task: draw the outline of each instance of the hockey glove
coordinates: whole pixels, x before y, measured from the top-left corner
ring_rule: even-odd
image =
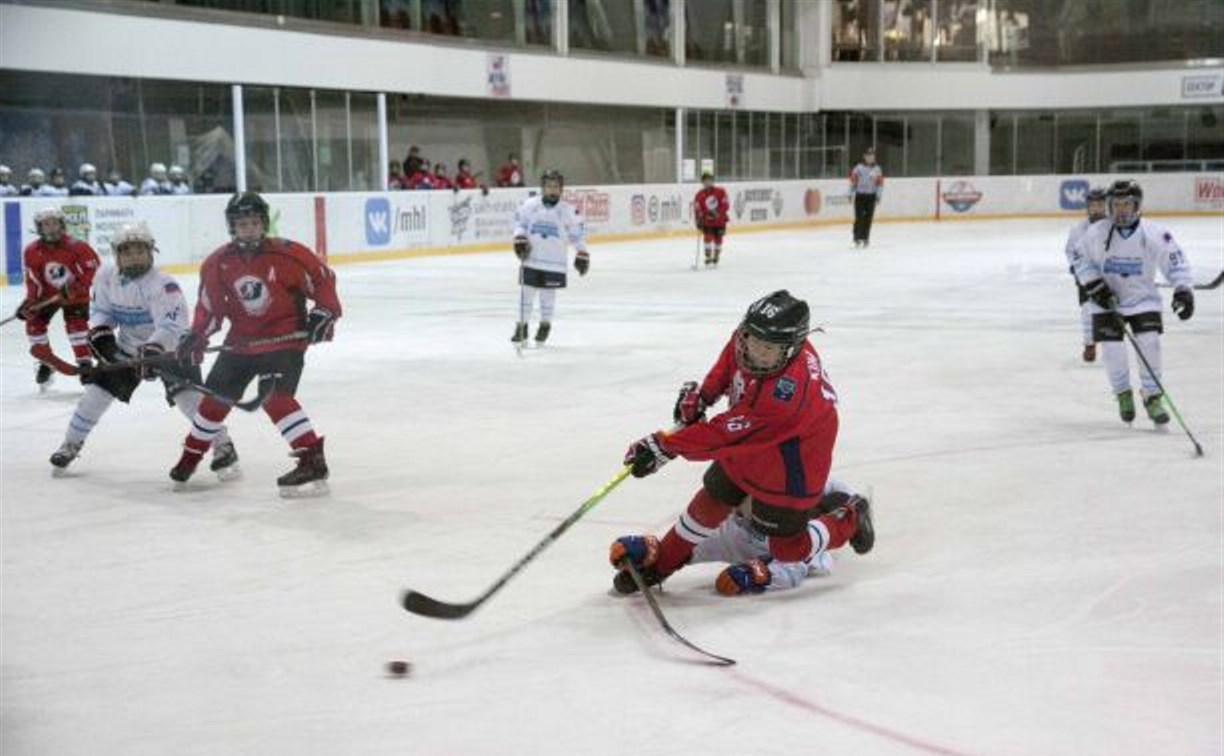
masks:
[[[309,343],[314,344],[332,340],[334,333],[334,326],[336,318],[330,311],[320,307],[315,307],[307,316],[306,328]]]
[[[91,351],[99,362],[107,363],[117,361],[119,357],[119,350],[113,330],[108,326],[97,326],[89,330],[89,343]]]
[[[152,343],[147,343],[138,347],[137,356],[140,360],[151,360],[151,364],[141,364],[137,369],[141,379],[147,381],[155,380],[160,377],[160,368],[158,367],[159,357],[165,356],[165,349],[160,344]]]
[[[666,463],[676,456],[663,448],[659,434],[655,433],[634,442],[627,450],[623,460],[624,464],[632,466],[632,476],[639,478],[643,478],[658,471]]]
[[[176,354],[180,363],[186,366],[200,365],[204,358],[204,350],[207,346],[208,338],[195,331],[188,331],[181,339],[176,349]]]
[[[524,236],[515,236],[513,244],[513,249],[516,256],[521,260],[526,260],[530,253],[531,249],[531,245],[529,239]]]
[[[1111,311],[1115,309],[1117,305],[1117,301],[1112,291],[1103,279],[1097,279],[1084,285],[1085,292],[1090,300],[1102,308]]]
[[[589,270],[590,264],[590,257],[588,252],[584,250],[578,252],[575,258],[574,265],[580,276],[585,276]]]
[[[771,583],[772,576],[768,568],[767,560],[753,559],[747,562],[732,565],[724,569],[718,576],[716,580],[716,589],[721,595],[732,596],[746,593],[753,594],[763,593]]]
[[[698,384],[692,380],[683,384],[681,388],[673,410],[673,418],[676,423],[688,426],[703,419],[707,404],[701,395]]]
[[[77,366],[79,381],[83,386],[95,383],[101,374],[97,367],[90,362],[80,362]]]
[[[1188,288],[1180,288],[1174,291],[1172,299],[1172,309],[1182,321],[1188,320],[1194,315],[1194,296],[1192,291]]]

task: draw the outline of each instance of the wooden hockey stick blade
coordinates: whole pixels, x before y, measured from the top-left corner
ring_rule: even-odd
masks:
[[[731,666],[737,663],[734,659],[718,655],[701,648],[678,633],[671,625],[663,614],[657,600],[637,569],[631,561],[625,560],[623,564],[633,579],[638,589],[646,600],[653,614],[666,633],[678,642],[701,655],[707,657],[710,663],[720,666]]]

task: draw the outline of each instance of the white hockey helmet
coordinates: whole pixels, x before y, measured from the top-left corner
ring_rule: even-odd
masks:
[[[150,229],[144,221],[125,223],[112,235],[111,245],[120,274],[128,278],[138,278],[146,273],[152,267],[155,248],[155,239]],[[139,248],[141,253],[133,255],[133,248]]]
[[[58,206],[47,206],[39,209],[34,213],[33,218],[36,233],[43,241],[52,242],[58,241],[63,235],[66,228],[66,219],[64,214]],[[54,232],[50,232],[43,227],[49,220],[58,220],[58,227]]]
[[[166,179],[167,169],[164,163],[156,162],[150,165],[149,172],[152,178],[160,181]]]
[[[36,167],[30,169],[27,174],[27,179],[32,183],[36,180],[40,183],[45,182],[46,175],[42,169]]]
[[[168,172],[169,178],[172,180],[181,178],[185,178],[185,170],[180,166],[176,164],[170,166]]]
[[[86,180],[92,174],[96,179],[97,169],[93,164],[87,162],[81,164],[79,168],[79,177]]]
[[[6,165],[0,164],[0,177],[7,179],[11,177],[11,169]]]

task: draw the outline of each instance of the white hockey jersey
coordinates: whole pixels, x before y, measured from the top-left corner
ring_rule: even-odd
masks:
[[[1161,297],[1155,285],[1155,274],[1158,268],[1165,279],[1176,288],[1192,287],[1192,273],[1188,261],[1168,230],[1142,217],[1137,226],[1126,236],[1107,218],[1091,225],[1083,234],[1073,249],[1072,262],[1077,280],[1084,285],[1103,277],[1118,301],[1118,311],[1125,316],[1161,310]],[[1102,312],[1101,308],[1093,304],[1093,312]]]
[[[156,195],[169,194],[168,182],[160,182],[152,177],[148,177],[140,184],[139,194],[144,195]]]
[[[11,184],[0,184],[0,197],[15,196],[19,195],[20,191],[17,187]]]
[[[1085,218],[1074,225],[1069,232],[1065,248],[1065,254],[1073,276],[1075,273],[1075,263],[1074,250],[1075,246],[1086,231],[1093,224],[1089,219]]]
[[[92,327],[105,325],[116,329],[119,349],[133,356],[139,346],[146,343],[156,343],[170,352],[177,347],[182,336],[190,327],[191,312],[179,285],[173,277],[154,267],[138,279],[129,279],[121,275],[115,265],[106,265],[97,274],[93,282],[90,321]]]
[[[579,251],[586,251],[585,232],[581,214],[571,205],[561,200],[552,207],[546,207],[540,196],[532,196],[523,201],[516,213],[513,232],[515,236],[525,236],[529,238],[531,251],[524,263],[525,267],[560,273],[566,273],[568,258],[568,245],[572,244]]]

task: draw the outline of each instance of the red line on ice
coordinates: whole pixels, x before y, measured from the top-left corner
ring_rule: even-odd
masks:
[[[919,739],[889,728],[829,709],[794,693],[749,676],[738,670],[733,669],[728,672],[738,680],[767,694],[782,702],[808,712],[829,718],[856,729],[930,753],[946,756],[968,756],[965,753]]]

